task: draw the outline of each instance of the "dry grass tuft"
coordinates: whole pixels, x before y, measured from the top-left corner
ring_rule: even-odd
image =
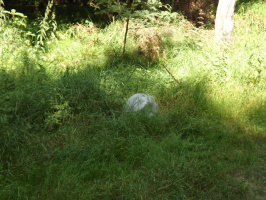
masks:
[[[164,49],[163,48],[162,41],[162,37],[160,33],[154,28],[152,27],[148,27],[150,28],[141,28],[134,32],[134,35],[133,35],[136,40],[137,47],[140,55],[144,56],[146,58],[151,62],[156,62],[163,53]]]

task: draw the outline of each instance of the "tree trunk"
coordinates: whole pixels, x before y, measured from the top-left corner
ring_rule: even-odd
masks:
[[[219,0],[219,2],[217,10],[215,25],[215,41],[219,42],[223,42],[232,43],[233,41],[233,30],[234,22],[233,18],[234,16],[234,12],[236,1],[237,0]]]

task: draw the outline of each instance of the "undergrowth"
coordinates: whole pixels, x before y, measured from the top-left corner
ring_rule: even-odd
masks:
[[[265,28],[265,3],[251,5],[245,12],[239,8],[235,18],[235,40],[233,46],[216,46],[213,42],[213,31],[195,28],[181,17],[177,22],[167,23],[158,21],[151,26],[132,20],[130,27],[125,56],[122,60],[122,50],[125,22],[117,21],[102,29],[96,28],[92,22],[58,27],[55,36],[46,40],[45,49],[38,49],[35,45],[34,32],[31,24],[7,21],[1,28],[0,65],[0,193],[1,199],[265,199],[265,160],[266,100],[265,85],[266,81]],[[148,93],[154,96],[160,108],[158,117],[148,118],[144,116],[123,113],[125,102],[132,94],[141,92]],[[163,64],[167,67],[171,75],[164,69]]]

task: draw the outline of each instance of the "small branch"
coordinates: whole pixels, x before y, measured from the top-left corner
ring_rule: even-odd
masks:
[[[124,44],[122,57],[124,58],[126,43],[127,36],[129,24],[129,18],[127,18],[126,24],[126,28],[124,40]]]
[[[179,82],[167,68],[164,64],[162,64],[163,66],[166,70],[172,77],[177,84]]]

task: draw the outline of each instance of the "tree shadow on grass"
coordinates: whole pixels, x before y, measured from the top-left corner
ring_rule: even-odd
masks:
[[[50,76],[41,68],[31,66],[30,72],[24,71],[20,73],[14,72],[1,72],[2,86],[1,110],[3,115],[8,119],[6,123],[12,123],[10,122],[24,119],[27,122],[35,124],[36,123],[43,123],[49,114],[49,113],[55,116],[50,119],[60,124],[65,117],[70,117],[71,113],[78,113],[79,110],[85,110],[89,112],[104,112],[108,110],[108,98],[104,91],[100,89],[99,81],[98,77],[99,73],[89,68],[78,72],[70,68],[63,73],[60,78],[47,77]],[[57,112],[58,116],[55,115]]]
[[[1,95],[0,99],[1,111],[1,137],[1,158],[1,169],[14,171],[20,182],[30,184],[35,183],[44,184],[51,193],[61,189],[62,195],[85,194],[84,192],[73,190],[72,186],[78,184],[83,189],[89,186],[95,190],[93,194],[96,199],[107,197],[118,199],[123,195],[127,195],[132,198],[143,196],[155,199],[161,195],[174,199],[181,194],[191,199],[207,199],[218,194],[222,197],[236,197],[238,192],[242,198],[244,190],[238,181],[234,186],[228,179],[228,166],[232,167],[232,161],[237,167],[250,165],[256,158],[256,142],[262,139],[260,135],[255,142],[253,136],[247,135],[238,127],[245,129],[242,124],[235,122],[230,126],[218,113],[223,111],[214,106],[209,97],[208,78],[203,76],[198,79],[180,80],[178,84],[170,84],[166,87],[160,77],[155,78],[146,66],[147,60],[136,60],[137,50],[127,54],[124,60],[112,55],[106,59],[104,71],[93,70],[90,66],[79,70],[68,68],[57,77],[53,77],[43,68],[29,63],[27,69],[16,72],[1,71]],[[145,118],[132,116],[126,117],[119,112],[114,114],[115,109],[122,111],[124,101],[117,103],[116,100],[132,93],[149,91],[156,97],[161,110],[158,118]],[[189,41],[185,41],[179,48],[191,48],[195,50],[201,50]],[[260,107],[253,110],[250,116],[261,116]],[[45,164],[39,165],[39,169],[28,163],[33,160]],[[102,193],[97,196],[99,188],[108,193]],[[262,122],[255,120],[253,122],[259,126]],[[36,176],[43,171],[48,174]],[[29,190],[35,190],[34,184]],[[16,174],[24,174],[23,178]],[[53,176],[51,181],[47,175]],[[140,182],[143,187],[139,187]],[[156,68],[156,65],[150,67]]]
[[[0,169],[9,170],[11,166],[20,166],[19,160],[23,153],[28,151],[28,146],[31,142],[28,137],[35,134],[47,135],[56,133],[58,129],[72,122],[79,113],[87,113],[88,116],[99,115],[111,116],[111,107],[115,107],[108,95],[100,88],[99,77],[99,72],[96,71],[89,67],[78,72],[74,69],[69,68],[59,76],[52,77],[50,71],[49,74],[44,67],[34,65],[33,63],[28,62],[28,66],[24,66],[15,71],[0,70],[0,133],[1,161]]]
[[[263,134],[263,132],[266,133],[266,102],[262,102],[258,105],[253,105],[253,107],[251,107],[249,112],[248,115],[248,116],[252,125],[253,123]]]

